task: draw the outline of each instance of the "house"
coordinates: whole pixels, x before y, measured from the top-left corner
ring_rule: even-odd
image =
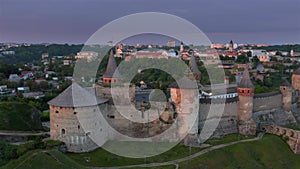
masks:
[[[166,51],[162,50],[157,50],[159,51],[140,51],[136,52],[136,58],[150,58],[154,59],[152,58],[161,59],[168,59],[168,56]]]
[[[71,60],[63,60],[63,65],[69,65],[73,62]]]
[[[252,56],[257,56],[257,58],[258,58],[260,62],[270,62],[270,55],[265,52],[267,51],[259,50],[252,50],[251,53],[252,51]]]
[[[43,53],[41,56],[42,59],[45,59],[49,57],[49,54],[47,53]]]
[[[12,90],[7,88],[7,85],[1,85],[0,88],[0,95],[7,94],[12,92]]]
[[[7,90],[7,85],[1,85],[0,88],[0,92],[3,92]]]
[[[17,87],[17,91],[20,92],[25,93],[30,91],[30,88],[28,87]]]
[[[19,76],[16,74],[10,74],[9,77],[8,81],[13,82],[14,82],[18,83],[20,80]]]
[[[20,76],[19,77],[20,79],[25,80],[29,79],[34,77],[33,73],[28,71],[22,71]]]
[[[12,55],[10,56],[15,55],[15,52],[13,51],[2,51],[4,52],[0,52],[4,55]]]
[[[45,96],[43,92],[26,92],[28,93],[23,93],[23,97],[26,98],[31,98],[38,99]]]
[[[84,59],[90,60],[94,58],[98,57],[98,53],[90,51],[86,51],[84,52],[78,52],[76,56],[74,57],[77,59],[81,59],[86,58]]]

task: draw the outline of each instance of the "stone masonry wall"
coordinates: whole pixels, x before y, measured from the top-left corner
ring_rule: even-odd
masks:
[[[272,96],[266,97],[255,97],[253,103],[253,112],[255,112],[267,110],[277,109],[281,108],[282,104],[282,96],[279,92],[278,94]]]
[[[205,122],[206,123],[215,131],[208,131],[209,133],[213,132],[213,134],[210,138],[219,138],[226,135],[236,133],[238,132],[237,127],[237,120],[238,102],[232,102],[230,103],[226,103],[225,105],[221,104],[200,104],[199,109],[199,131],[200,133],[203,128]],[[217,128],[215,130],[215,125],[218,119],[220,119],[219,124],[217,124]],[[210,111],[211,111],[209,115],[208,117],[209,110]]]

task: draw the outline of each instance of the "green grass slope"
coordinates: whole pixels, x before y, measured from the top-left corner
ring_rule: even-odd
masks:
[[[36,150],[28,153],[16,160],[14,160],[9,163],[5,166],[0,168],[3,169],[53,169],[83,169],[86,168],[82,166],[72,160],[66,156],[62,153],[56,150],[50,150],[44,151],[40,150]]]
[[[293,153],[285,142],[280,137],[272,135],[265,135],[262,140],[244,143],[241,143],[220,149],[212,151],[208,153],[190,160],[178,164],[180,169],[196,169],[200,168],[215,169],[292,169],[300,169],[300,156]],[[16,160],[12,161],[1,169],[9,169],[13,168],[18,169],[25,169],[29,168],[34,169],[55,169],[62,168],[67,169],[71,168],[78,169],[85,168],[82,166],[116,166],[134,164],[143,164],[145,159],[134,159],[120,157],[99,149],[100,150],[89,153],[82,153],[78,154],[72,153],[64,154],[56,150],[36,150],[26,154]],[[171,150],[163,154],[150,158],[146,159],[146,163],[168,161],[174,159],[183,157],[189,154],[186,148],[178,145]],[[155,167],[153,168],[161,169],[165,168],[167,169],[175,168],[175,165],[171,165],[167,166]],[[87,157],[91,161],[89,162],[83,161]],[[195,149],[192,153],[199,151],[199,149]],[[134,169],[140,168],[139,166]]]
[[[42,127],[38,115],[37,117],[38,111],[38,110],[24,103],[8,102],[3,102],[1,103],[0,104],[0,129],[3,130],[20,130],[24,131],[37,130],[42,129]]]
[[[280,137],[272,135],[265,135],[263,139],[258,141],[238,144],[234,145],[210,152],[204,155],[185,162],[179,164],[179,169],[196,169],[200,168],[205,169],[205,168],[214,169],[271,169],[300,169],[300,156],[293,154],[289,147]]]
[[[170,150],[166,152],[156,156],[146,158],[132,158],[122,157],[111,153],[101,148],[99,148],[94,151],[87,153],[67,153],[67,157],[68,156],[75,161],[85,166],[103,166],[101,167],[116,166],[130,165],[139,164],[150,163],[159,162],[163,162],[185,157],[189,155],[190,153],[193,154],[203,149],[204,148],[193,148],[192,147],[191,152],[188,147],[179,144]]]

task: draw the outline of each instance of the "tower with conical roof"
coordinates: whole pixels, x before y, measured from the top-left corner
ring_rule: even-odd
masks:
[[[59,140],[65,143],[69,151],[74,152],[82,152],[91,151],[99,147],[88,135],[86,131],[89,130],[86,124],[95,124],[94,128],[100,129],[104,131],[104,128],[99,124],[96,126],[94,119],[95,113],[99,106],[104,106],[108,101],[107,99],[96,96],[93,88],[84,88],[75,82],[71,85],[56,97],[48,102],[50,111],[50,138],[54,140]],[[95,131],[90,130],[90,134]],[[104,134],[106,132],[100,132]],[[78,118],[81,117],[81,120]]]
[[[239,99],[238,108],[238,129],[240,134],[247,135],[255,135],[256,133],[256,124],[253,119],[252,117],[253,109],[254,86],[251,81],[249,73],[247,68],[246,68],[243,73],[243,74],[242,78],[238,86],[238,95]]]
[[[201,73],[198,68],[194,55],[191,55],[190,61],[189,62],[189,66],[196,81],[199,82],[201,79]]]
[[[117,64],[115,59],[113,55],[113,50],[111,50],[110,53],[108,62],[106,70],[103,75],[103,82],[109,84],[113,83],[117,83],[121,80],[121,76],[117,68]]]

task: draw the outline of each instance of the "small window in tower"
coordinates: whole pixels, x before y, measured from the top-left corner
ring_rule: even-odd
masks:
[[[55,113],[59,113],[60,112],[56,110]]]
[[[80,129],[80,125],[78,125],[78,129]]]
[[[250,90],[248,90],[248,93],[250,93]]]
[[[114,119],[116,117],[113,115],[107,115],[108,118]]]
[[[76,112],[72,113],[75,115],[78,113]]]
[[[64,136],[66,132],[65,129],[62,129],[61,131],[61,135]]]

